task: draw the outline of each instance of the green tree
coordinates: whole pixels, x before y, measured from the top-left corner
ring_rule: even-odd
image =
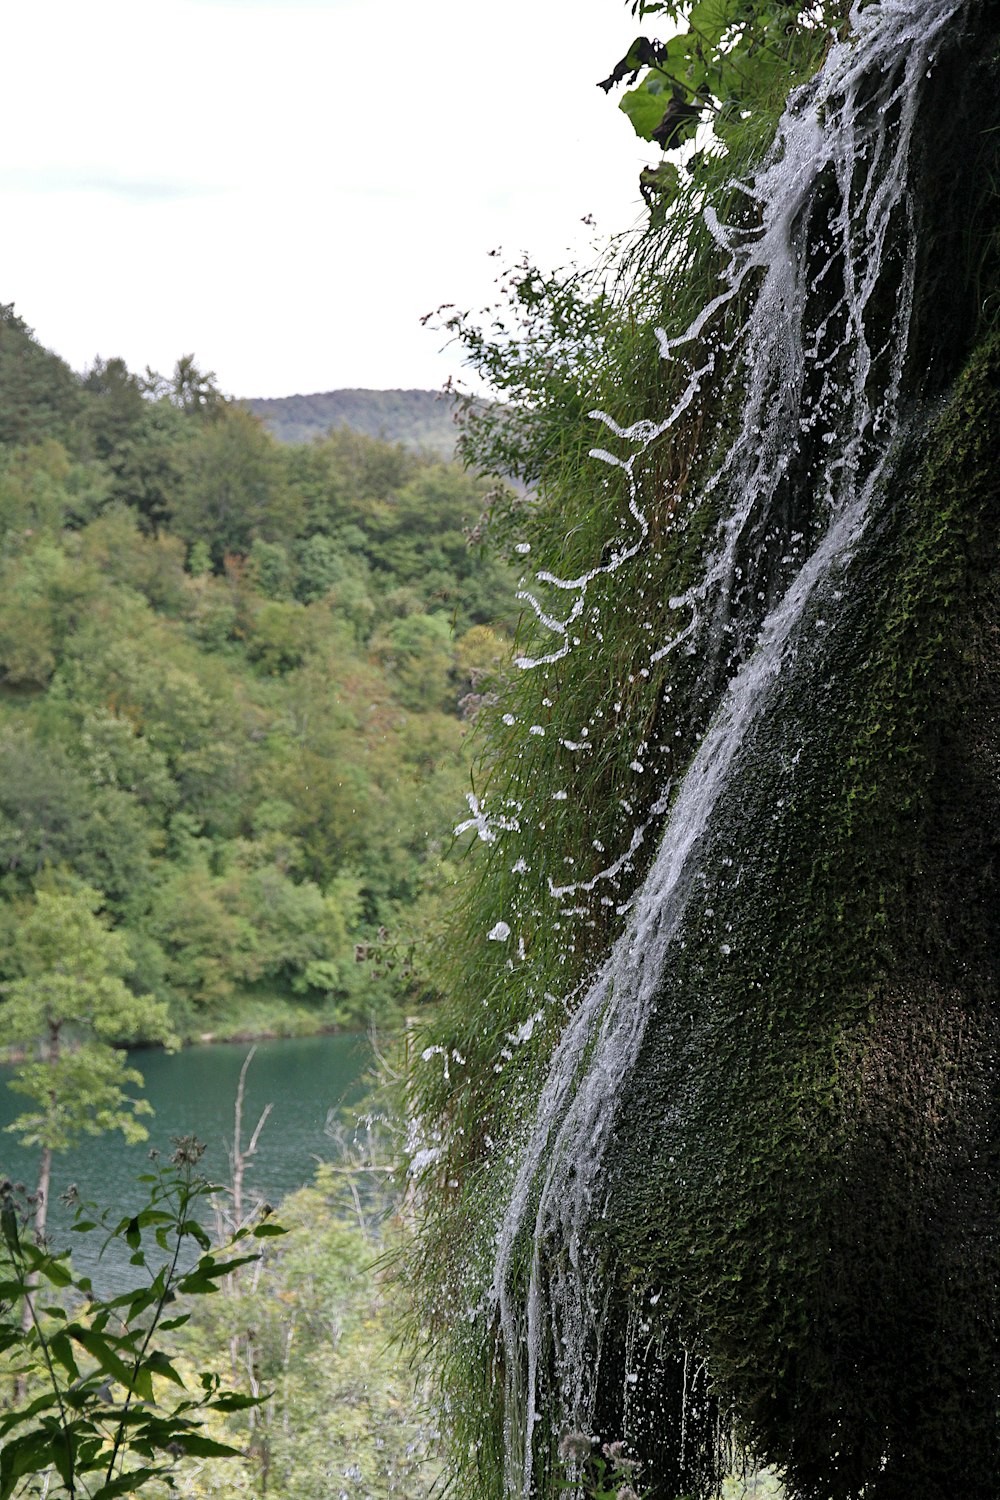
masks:
[[[217,568],[228,553],[246,557],[256,536],[275,541],[295,534],[298,528],[293,497],[286,488],[281,451],[256,418],[241,407],[221,407],[210,420],[200,425],[186,452],[184,482],[172,505],[171,528],[189,544],[204,541]]]
[[[336,544],[328,535],[316,532],[297,542],[295,549],[296,575],[295,595],[303,603],[308,604],[322,597],[345,578],[347,571],[343,557]]]
[[[90,765],[86,771],[75,766],[58,740],[41,738],[29,732],[4,729],[0,734],[0,869],[8,878],[8,889],[25,889],[47,867],[66,866],[84,882],[101,888],[117,910],[131,904],[149,880],[151,828],[136,800],[108,780],[103,786]]]
[[[0,1272],[5,1292],[0,1307],[0,1373],[15,1375],[15,1402],[0,1405],[0,1496],[112,1497],[132,1494],[160,1479],[173,1493],[179,1459],[239,1458],[239,1450],[210,1436],[205,1421],[254,1407],[256,1399],[225,1389],[218,1373],[201,1370],[187,1387],[160,1336],[187,1323],[191,1313],[177,1314],[177,1303],[212,1294],[260,1255],[246,1243],[284,1233],[270,1221],[241,1228],[227,1245],[215,1251],[196,1214],[212,1191],[197,1169],[203,1146],[190,1137],[175,1140],[176,1149],[166,1167],[158,1161],[140,1180],[149,1191],[144,1207],[125,1217],[78,1202],[73,1229],[117,1242],[137,1271],[138,1284],[111,1296],[99,1297],[88,1277],[74,1275],[68,1256],[21,1234],[32,1216],[9,1182],[0,1183]],[[15,1312],[20,1301],[27,1315],[19,1324]],[[45,1306],[35,1293],[44,1286]]]
[[[148,995],[135,995],[125,981],[133,967],[124,935],[111,930],[100,912],[102,898],[94,889],[80,886],[71,891],[40,890],[14,933],[14,960],[20,976],[1,986],[0,1044],[34,1050],[37,1057],[21,1066],[9,1087],[29,1100],[29,1106],[8,1128],[19,1135],[24,1146],[40,1148],[36,1229],[40,1237],[45,1230],[53,1154],[70,1149],[84,1137],[118,1129],[132,1142],[147,1136],[138,1116],[150,1113],[150,1106],[127,1091],[142,1084],[141,1073],[128,1065],[127,1053],[115,1044],[139,1038],[169,1042],[170,1034],[166,1007]]]
[[[261,537],[255,537],[248,558],[248,572],[255,588],[268,599],[286,600],[290,597],[292,582],[292,569],[287,549],[279,543],[268,542]]]
[[[119,429],[113,446],[106,456],[105,465],[111,476],[112,496],[136,511],[144,528],[155,534],[162,528],[183,486],[185,475],[185,459],[190,437],[190,425],[184,413],[165,399],[154,402],[146,401],[134,424]]]
[[[394,684],[397,696],[404,707],[417,711],[427,711],[441,707],[450,698],[449,681],[454,656],[449,623],[442,614],[413,613],[403,618],[395,620],[378,632],[372,643],[373,653],[382,661]]]
[[[193,354],[186,354],[179,357],[170,376],[166,377],[147,367],[144,379],[141,383],[144,390],[158,401],[166,402],[188,415],[204,415],[214,413],[227,402],[218,386],[215,371],[202,372],[198,367]]]
[[[115,457],[142,421],[147,409],[140,379],[131,373],[123,359],[117,357],[107,360],[97,358],[82,380],[85,420],[97,458],[103,460]]]
[[[16,313],[13,304],[0,304],[0,443],[33,443],[48,437],[66,439],[80,410],[81,396],[77,379],[62,359],[42,347],[34,337],[33,332]]]

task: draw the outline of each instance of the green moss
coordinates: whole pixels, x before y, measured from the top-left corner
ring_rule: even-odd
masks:
[[[796,1492],[817,1498],[902,1495],[919,1479],[926,1495],[949,1466],[974,1486],[995,1436],[996,1249],[991,1224],[999,1150],[996,1087],[988,1082],[1000,1041],[994,842],[1000,829],[998,614],[996,478],[1000,455],[1000,341],[979,350],[926,442],[916,485],[892,484],[881,523],[854,561],[839,619],[830,622],[828,643],[800,666],[739,785],[740,807],[728,809],[744,851],[737,883],[708,874],[704,905],[716,915],[692,921],[647,1039],[611,1163],[608,1232],[625,1307],[656,1297],[645,1316],[661,1335],[706,1361],[715,1402],[735,1410],[752,1450],[789,1468]],[[676,1484],[712,1474],[712,1424],[702,1433],[707,1450],[679,1465],[680,1410],[665,1422],[658,1390],[659,1471]],[[957,1404],[953,1384],[961,1368],[978,1372],[975,1395]],[[610,1361],[605,1425],[622,1420]],[[731,957],[719,960],[719,932],[730,927]]]
[[[991,1494],[997,1468],[994,1202],[1000,1127],[997,1093],[1000,858],[1000,589],[996,474],[1000,471],[1000,348],[972,288],[993,242],[996,201],[984,160],[994,161],[994,48],[992,31],[941,59],[927,118],[937,122],[921,168],[924,217],[908,431],[869,529],[829,596],[815,602],[778,702],[762,713],[715,815],[702,867],[703,900],[692,901],[604,1163],[605,1201],[594,1210],[591,1245],[609,1300],[600,1364],[599,1432],[635,1443],[656,1500],[715,1493],[733,1426],[756,1455],[782,1469],[802,1500],[930,1500]],[[672,626],[665,602],[699,578],[726,496],[699,497],[698,484],[730,414],[718,391],[708,391],[687,427],[648,449],[635,482],[650,532],[634,558],[590,592],[574,652],[513,682],[489,727],[479,799],[519,829],[479,848],[443,978],[451,998],[420,1044],[435,1048],[408,1088],[439,1156],[414,1273],[446,1344],[449,1420],[466,1495],[503,1495],[503,1370],[475,1309],[492,1270],[492,1235],[567,1010],[622,927],[622,910],[657,846],[662,810],[612,881],[593,878],[619,857],[655,786],[680,779],[726,685],[681,651],[650,663],[650,624],[659,643]],[[570,533],[563,573],[592,565],[627,510],[621,472],[585,464],[577,431],[522,529],[543,566]],[[592,402],[624,423],[663,414],[678,376],[618,330]],[[696,238],[701,265],[673,309],[681,325],[716,273]],[[813,501],[803,485],[788,497],[788,530],[810,530]],[[525,940],[523,957],[484,936],[501,919]],[[780,565],[763,553],[751,559],[767,589],[781,587]],[[554,1490],[557,1466],[540,1450],[540,1494]],[[956,380],[977,327],[984,341]],[[537,1016],[530,1042],[514,1039]],[[965,202],[961,235],[950,221]]]

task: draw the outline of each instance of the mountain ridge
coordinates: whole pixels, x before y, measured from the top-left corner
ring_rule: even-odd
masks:
[[[240,404],[258,416],[277,441],[289,444],[308,442],[329,432],[331,428],[343,427],[445,458],[453,457],[457,435],[455,421],[456,399],[444,391],[413,388],[343,388],[325,392],[303,393],[273,398],[254,397],[240,398]]]

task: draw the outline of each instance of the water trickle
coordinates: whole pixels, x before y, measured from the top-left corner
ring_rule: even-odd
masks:
[[[862,534],[901,427],[901,392],[908,351],[914,287],[914,210],[908,176],[916,109],[935,47],[962,0],[888,0],[854,13],[850,40],[835,43],[818,78],[792,96],[764,164],[740,189],[756,210],[753,230],[723,225],[708,209],[707,226],[729,261],[719,291],[680,338],[655,331],[663,358],[677,361],[695,350],[681,395],[663,421],[624,427],[594,412],[627,456],[595,447],[594,459],[626,470],[635,537],[618,543],[602,567],[568,580],[539,573],[541,583],[576,596],[566,619],[556,619],[529,593],[524,596],[558,639],[553,651],[519,662],[526,669],[553,663],[574,648],[573,626],[584,611],[589,584],[635,557],[649,532],[639,501],[636,466],[649,448],[693,404],[707,379],[743,393],[739,426],[701,488],[724,498],[723,517],[699,582],[669,604],[678,624],[649,654],[655,662],[684,643],[697,646],[704,675],[729,679],[713,719],[674,797],[658,853],[628,912],[627,924],[604,966],[576,1006],[555,1053],[498,1233],[489,1301],[499,1323],[505,1386],[506,1485],[512,1498],[531,1494],[544,1373],[547,1417],[564,1428],[587,1431],[592,1423],[606,1293],[588,1258],[588,1227],[601,1208],[601,1162],[690,899],[707,865],[733,862],[712,840],[713,815],[749,737],[793,660],[808,610],[816,633],[837,608],[839,576]],[[784,535],[777,504],[805,441],[812,438],[809,480],[815,515],[809,534]],[[753,308],[728,345],[714,333],[730,304],[751,292]],[[777,560],[768,579],[758,575],[757,558],[777,542]],[[651,818],[666,811],[669,789],[651,809]],[[579,888],[568,882],[551,892],[566,897]],[[636,829],[633,854],[649,822]],[[584,886],[614,874],[614,865]]]

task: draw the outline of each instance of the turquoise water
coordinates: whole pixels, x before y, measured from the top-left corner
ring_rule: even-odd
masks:
[[[136,1207],[143,1193],[134,1178],[148,1169],[151,1146],[168,1156],[172,1137],[194,1134],[207,1145],[202,1169],[210,1179],[224,1184],[229,1178],[228,1150],[233,1140],[235,1099],[241,1066],[250,1049],[247,1043],[227,1043],[187,1048],[171,1056],[153,1049],[134,1053],[131,1060],[145,1075],[145,1095],[156,1112],[146,1122],[150,1140],[131,1148],[116,1134],[91,1139],[79,1149],[54,1158],[50,1205],[50,1239],[58,1250],[74,1240],[74,1258],[79,1267],[94,1271],[78,1237],[64,1233],[70,1217],[59,1196],[73,1183],[83,1198],[119,1212]],[[245,1201],[257,1195],[277,1206],[288,1193],[311,1181],[317,1161],[337,1155],[329,1129],[344,1119],[351,1126],[366,1090],[373,1055],[366,1036],[353,1034],[259,1042],[248,1071],[244,1107],[243,1141],[244,1149],[264,1107],[273,1106],[245,1176]],[[0,1174],[32,1186],[37,1178],[38,1152],[22,1149],[4,1129],[28,1103],[5,1087],[11,1069],[1,1069],[0,1081]]]

